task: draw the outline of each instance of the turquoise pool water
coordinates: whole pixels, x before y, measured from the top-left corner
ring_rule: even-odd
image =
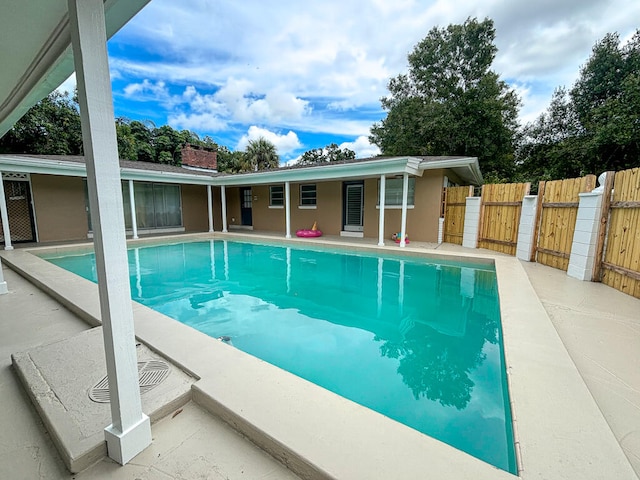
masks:
[[[414,258],[372,255],[216,240],[129,249],[130,282],[133,299],[216,338],[222,337],[236,347],[512,473],[516,473],[512,427],[503,354],[496,277],[493,267]],[[91,281],[96,281],[94,254],[44,258]]]

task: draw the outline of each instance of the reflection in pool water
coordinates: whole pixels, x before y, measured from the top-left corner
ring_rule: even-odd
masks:
[[[216,240],[130,249],[131,295],[138,301],[215,338],[228,338],[227,343],[471,454],[502,469],[516,473],[512,429],[502,349],[499,310],[495,270],[481,265],[448,262],[438,263],[422,258],[372,255]],[[93,254],[53,258],[49,260],[95,282]]]

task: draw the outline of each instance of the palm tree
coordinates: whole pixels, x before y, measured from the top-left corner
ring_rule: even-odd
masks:
[[[246,159],[254,171],[269,169],[274,168],[278,168],[280,161],[275,145],[263,137],[261,137],[256,140],[249,141],[245,154]]]

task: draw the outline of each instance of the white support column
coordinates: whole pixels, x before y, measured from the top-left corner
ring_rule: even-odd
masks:
[[[384,239],[385,211],[386,189],[386,178],[383,173],[380,178],[380,187],[379,210],[379,237],[378,246],[384,246]]]
[[[6,202],[4,186],[2,178],[2,172],[0,172],[0,215],[2,223],[5,245],[4,250],[13,250],[13,247],[11,243],[11,237],[8,216],[7,206]]]
[[[477,248],[477,242],[480,219],[480,215],[481,197],[466,197],[466,203],[465,216],[463,234],[463,241],[462,246],[468,248]]]
[[[533,248],[537,240],[534,236],[535,228],[535,223],[538,201],[538,196],[528,195],[523,198],[521,214],[518,233],[516,257],[521,260],[526,261],[530,261]]]
[[[104,8],[103,0],[68,0],[70,28],[80,107],[84,150],[86,161],[89,198],[92,216],[99,293],[106,362],[110,393],[112,424],[104,429],[109,457],[124,465],[149,445],[152,441],[149,417],[142,413],[138,376],[133,317],[129,278],[120,172],[106,43]]]
[[[285,219],[286,227],[285,238],[291,238],[291,216],[290,193],[290,183],[288,180],[285,184]]]
[[[129,188],[130,206],[132,226],[132,239],[138,239],[137,220],[135,200],[134,185],[133,180],[129,180]]]
[[[598,230],[600,223],[600,218],[603,195],[612,193],[600,191],[597,189],[589,193],[579,193],[579,205],[576,219],[576,223],[567,272],[568,276],[585,281],[591,281],[592,272],[597,248]]]
[[[207,195],[208,215],[208,219],[209,231],[210,233],[214,232],[213,215],[213,206],[212,193],[212,189],[211,185],[207,185]]]
[[[404,172],[403,177],[403,182],[402,205],[401,228],[401,236],[399,246],[404,248],[406,245],[406,228],[407,214],[408,192],[408,174]]]
[[[4,279],[4,277],[2,269],[2,263],[0,258],[0,295],[7,294],[8,292],[8,287],[6,282]]]
[[[221,186],[221,198],[222,220],[222,230],[223,234],[228,232],[227,225],[227,220],[226,197],[226,188],[223,184],[223,186]]]

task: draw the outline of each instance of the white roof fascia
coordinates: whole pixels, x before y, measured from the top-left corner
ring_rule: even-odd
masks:
[[[246,185],[273,184],[287,182],[308,182],[349,178],[375,177],[384,174],[398,174],[407,173],[412,175],[421,176],[422,172],[419,168],[419,159],[404,157],[397,157],[388,159],[348,163],[326,163],[311,167],[276,170],[224,176],[213,178],[213,185],[235,186]]]
[[[84,164],[80,163],[63,161],[45,160],[15,156],[7,157],[0,155],[0,170],[4,172],[30,173],[41,174],[86,177],[86,168]]]
[[[7,157],[0,155],[0,171],[6,172],[40,174],[87,177],[86,165],[82,163],[65,161],[45,160],[15,156]],[[194,175],[187,173],[167,172],[127,168],[121,166],[120,171],[122,180],[134,180],[138,181],[172,183],[186,184],[209,185],[212,183],[212,176]]]
[[[177,183],[180,184],[205,185],[213,185],[213,177],[201,175],[191,175],[187,173],[168,172],[149,170],[145,170],[126,168],[120,168],[122,180],[130,180],[148,182]]]

